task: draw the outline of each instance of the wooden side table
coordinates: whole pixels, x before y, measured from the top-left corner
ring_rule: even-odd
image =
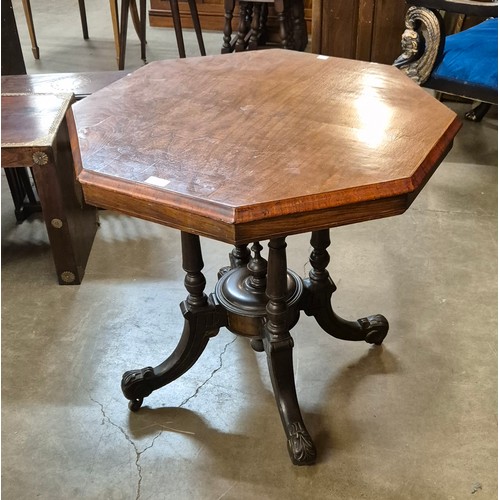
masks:
[[[277,49],[153,63],[73,106],[67,117],[79,181],[88,202],[181,230],[182,260],[188,297],[180,306],[186,324],[177,348],[161,365],[125,372],[121,387],[133,410],[138,410],[147,395],[183,375],[196,361],[221,326],[250,339],[253,349],[265,352],[292,463],[302,465],[315,462],[316,449],[300,413],[293,374],[291,330],[303,312],[314,317],[325,332],[339,339],[381,344],[388,332],[388,321],[378,314],[351,321],[344,320],[332,310],[331,297],[336,288],[328,272],[329,228],[404,213],[447,153],[461,125],[457,116],[393,67]],[[221,268],[215,291],[206,296],[200,234],[235,246],[230,255],[230,266]],[[286,267],[286,236],[311,231],[310,273],[305,280]],[[269,240],[267,262],[262,253],[261,240]]]
[[[50,242],[59,284],[79,284],[83,277],[86,265],[97,227],[97,210],[84,202],[80,185],[76,183],[65,115],[74,98],[72,94],[42,94],[15,93],[2,95],[2,168],[31,167],[34,177]]]

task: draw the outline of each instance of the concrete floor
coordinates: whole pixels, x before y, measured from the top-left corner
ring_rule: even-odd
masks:
[[[179,252],[179,236],[176,230],[104,211],[82,286],[57,286],[45,227],[38,216],[16,226],[9,193],[2,178],[2,493],[4,499],[307,499],[497,499],[497,114],[495,109],[481,124],[465,123],[450,154],[410,209],[402,216],[333,229],[330,271],[338,287],[334,297],[336,311],[347,319],[382,312],[390,321],[390,332],[382,348],[332,339],[305,316],[293,330],[296,383],[304,419],[316,443],[319,457],[316,466],[300,468],[290,464],[263,354],[254,353],[246,340],[223,330],[209,344],[201,359],[185,376],[151,395],[138,413],[130,414],[120,389],[121,374],[127,370],[161,362],[175,346],[183,325],[178,303],[185,298]],[[107,2],[86,0],[91,41],[82,40],[76,2],[32,2],[42,60],[32,60],[20,0],[14,0],[28,72],[48,72],[115,69],[114,50]],[[229,246],[204,239],[207,291],[213,288],[219,266],[226,265]],[[177,56],[171,31],[148,28],[149,60]],[[289,237],[289,266],[301,274],[308,272],[308,236]],[[140,66],[139,45],[132,30],[127,54],[127,70]],[[208,53],[219,53],[221,35],[206,33]],[[197,55],[193,34],[187,33],[189,55]],[[462,114],[465,105],[451,105]]]

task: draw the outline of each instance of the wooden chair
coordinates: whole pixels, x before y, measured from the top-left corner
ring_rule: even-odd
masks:
[[[119,35],[119,59],[118,66],[120,70],[124,69],[128,20],[128,15],[129,9],[132,14],[132,18],[134,21],[134,9],[137,13],[137,8],[134,0],[122,0],[121,9]],[[178,0],[169,0],[171,8],[174,27],[179,54],[179,57],[186,58],[185,47],[183,37]],[[146,0],[140,0],[140,8],[139,21],[134,23],[136,27],[136,32],[139,27],[138,35],[141,42],[141,59],[146,60]],[[206,52],[203,40],[200,22],[196,4],[196,0],[188,0],[191,15],[201,55],[205,56]],[[110,6],[113,2],[117,10],[117,0],[110,0]]]
[[[119,15],[118,0],[109,0],[117,63],[120,70],[124,69],[128,20],[128,13],[130,12],[135,30],[141,42],[141,59],[146,61],[146,0],[140,0],[139,6],[140,12],[138,10],[136,0],[122,0]],[[177,43],[180,58],[186,57],[179,9],[178,0],[170,0]],[[35,32],[30,0],[22,0],[32,46],[34,58],[39,60],[40,54]],[[201,55],[206,55],[196,3],[196,0],[188,0],[194,27],[200,49]],[[78,0],[84,40],[89,39],[85,5],[85,0]]]
[[[27,23],[28,29],[29,34],[32,46],[32,50],[34,58],[38,60],[40,56],[39,48],[37,42],[32,13],[31,7],[30,0],[22,0],[22,3]],[[83,36],[86,41],[89,37],[85,6],[85,0],[78,0]]]
[[[236,0],[224,0],[225,18],[223,41],[221,53],[238,52],[245,50],[255,50],[260,45],[265,45],[268,40],[267,28],[268,8],[269,3],[273,6],[277,16],[281,46],[286,49],[290,49],[302,51],[306,48],[308,41],[307,28],[304,17],[304,5],[303,0],[261,0],[247,1],[239,0],[239,22],[237,35],[232,39],[232,23]]]
[[[118,0],[109,0],[113,31],[116,54],[116,59],[119,70],[124,70],[124,61],[125,55],[121,53],[122,42],[120,26],[120,17],[118,13]],[[135,31],[141,42],[141,59],[146,60],[146,48],[145,25],[146,16],[145,15],[145,2],[144,5],[144,13],[141,17],[138,12],[136,0],[130,0],[127,9],[126,17],[128,16],[128,12],[130,12]],[[124,43],[126,44],[126,31],[125,33]],[[144,28],[142,27],[142,23],[144,23]],[[123,9],[122,11],[122,18],[123,16]]]
[[[467,113],[466,118],[473,121],[481,121],[491,104],[498,104],[498,1],[487,2],[474,0],[411,0],[411,5],[407,12],[405,21],[406,29],[403,34],[401,43],[403,52],[396,60],[394,64],[420,85],[441,92],[481,102],[478,106]],[[455,34],[446,36],[444,30],[443,12],[451,12],[488,19],[475,26]]]
[[[121,45],[120,32],[120,22],[118,12],[118,0],[109,0],[116,54],[116,58],[119,68],[123,69],[123,62],[120,68],[120,49]],[[29,34],[32,45],[32,51],[35,59],[40,59],[40,51],[37,42],[31,7],[30,0],[22,0],[25,15]],[[141,29],[141,23],[137,8],[136,0],[132,0],[128,2],[130,6],[130,11],[135,30],[141,41],[141,58],[145,60],[145,38],[141,39],[141,33],[146,31]],[[78,0],[83,36],[85,40],[89,39],[87,19],[86,15],[85,0]],[[145,14],[143,18],[145,22]]]

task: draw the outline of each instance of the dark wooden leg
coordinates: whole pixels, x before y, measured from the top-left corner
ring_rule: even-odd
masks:
[[[19,167],[17,168],[6,168],[5,173],[14,204],[14,211],[17,223],[21,223],[32,214],[37,212],[41,212],[41,206],[39,201],[31,184],[28,168],[23,167]]]
[[[184,329],[180,340],[174,352],[162,363],[155,368],[149,367],[124,373],[121,386],[124,396],[130,400],[129,407],[132,411],[138,410],[142,404],[143,398],[148,396],[153,391],[164,386],[178,378],[191,368],[203,352],[210,338],[218,334],[219,328],[227,324],[227,314],[221,306],[214,304],[213,297],[207,297],[204,291],[206,281],[202,272],[203,262],[199,237],[192,234],[181,232],[183,268],[186,272],[184,283],[188,293],[187,299],[181,303],[181,310],[184,317]]]
[[[247,265],[250,259],[250,252],[247,245],[240,245],[234,247],[231,253],[229,254],[230,266],[226,266],[221,268],[218,272],[218,279],[220,279],[223,275],[231,270],[239,267],[243,267]]]
[[[309,274],[309,278],[304,281],[304,291],[302,308],[307,315],[313,316],[321,327],[330,335],[343,340],[360,341],[380,345],[383,341],[387,334],[389,326],[385,317],[379,314],[359,319],[355,321],[347,321],[338,316],[333,310],[331,304],[331,297],[336,288],[326,268],[330,259],[327,249],[330,244],[329,230],[312,232],[311,243],[313,250],[310,256],[310,261],[312,268]]]
[[[139,35],[141,46],[141,59],[146,62],[146,0],[140,0],[140,24],[139,28],[140,30]]]
[[[274,5],[276,12],[279,25],[280,36],[281,40],[281,44],[284,49],[288,49],[288,39],[286,26],[285,9],[284,0],[275,0]]]
[[[259,23],[259,45],[266,45],[268,40],[267,24],[268,12],[268,4],[266,3],[262,5],[260,18]]]
[[[251,5],[251,3],[249,7],[248,2],[240,0],[239,5],[239,22],[237,38],[235,45],[235,51],[238,52],[244,51],[246,48],[246,40],[245,40],[248,30],[248,10]]]
[[[184,43],[183,38],[181,22],[178,0],[170,0],[172,16],[178,49],[180,58],[185,58],[186,56]]]
[[[141,22],[136,0],[130,0],[130,13],[134,29],[139,39],[140,41],[141,39]]]
[[[224,5],[225,17],[223,35],[223,44],[221,50],[222,54],[226,53],[230,53],[233,49],[231,43],[232,28],[232,24],[233,14],[235,6],[235,0],[225,0]]]
[[[201,55],[205,57],[206,53],[202,33],[196,2],[196,0],[188,0],[188,2],[193,23],[193,25],[196,35]]]
[[[231,268],[241,267],[247,265],[250,259],[250,252],[247,245],[239,245],[235,246],[229,256],[231,264]]]
[[[301,414],[297,398],[293,370],[292,355],[293,341],[287,327],[287,306],[285,301],[287,284],[286,251],[285,238],[276,238],[269,241],[269,251],[267,285],[268,304],[266,308],[267,318],[264,328],[263,340],[268,362],[268,366],[276,400],[287,439],[288,449],[292,462],[297,465],[306,465],[314,463],[316,456],[316,450],[311,438],[305,427]]]
[[[86,13],[85,0],[78,0],[82,29],[83,37],[85,40],[89,39],[87,20]]]
[[[465,114],[466,119],[470,121],[479,122],[482,120],[491,107],[491,104],[483,102],[481,102],[481,103],[466,113]]]
[[[261,11],[262,3],[254,2],[252,17],[250,31],[250,35],[248,45],[249,50],[255,50],[258,48],[258,44],[260,36],[260,31],[259,29],[260,27]]]
[[[81,282],[97,228],[97,209],[84,203],[80,185],[76,182],[67,128],[65,122],[61,126],[56,138],[57,155],[55,159],[53,154],[39,155],[32,169],[49,238],[58,278],[60,285],[73,285]]]
[[[140,7],[138,12],[136,0],[131,0],[130,7],[130,12],[134,27],[140,41],[141,47],[141,58],[145,63],[146,61],[146,0],[140,0]]]
[[[308,40],[307,27],[304,15],[304,0],[291,0],[290,5],[291,14],[292,22],[293,44],[293,49],[299,51],[303,51],[307,48]]]
[[[120,46],[119,61],[118,66],[119,70],[124,70],[126,47],[127,32],[128,22],[128,15],[130,3],[130,0],[122,0],[121,8],[120,27],[119,33],[120,37]]]

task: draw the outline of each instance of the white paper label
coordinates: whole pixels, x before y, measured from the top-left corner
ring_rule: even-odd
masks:
[[[164,187],[168,185],[170,182],[169,180],[162,179],[155,176],[151,176],[143,182],[160,187]]]

